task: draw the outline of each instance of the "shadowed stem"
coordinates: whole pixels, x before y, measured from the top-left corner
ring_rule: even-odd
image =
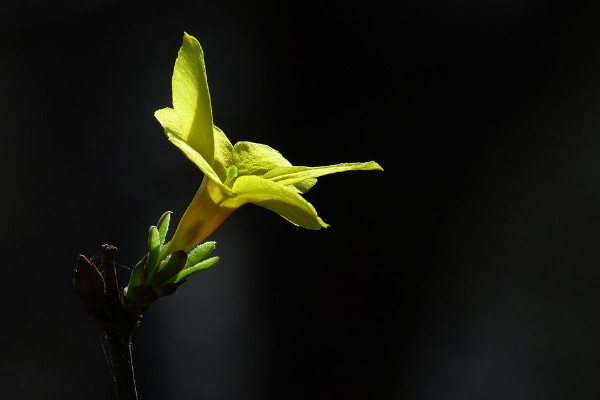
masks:
[[[101,339],[109,367],[112,373],[116,391],[117,400],[138,400],[132,358],[132,349],[131,336],[124,332],[116,330],[105,330],[101,332]]]
[[[117,400],[138,400],[132,358],[132,344],[131,340],[133,331],[139,323],[140,317],[139,313],[129,311],[124,308],[121,301],[121,296],[115,268],[114,258],[117,248],[111,245],[103,245],[103,275],[106,286],[106,294],[105,311],[101,317],[96,318],[100,331],[101,339],[109,367],[113,375],[116,391]]]

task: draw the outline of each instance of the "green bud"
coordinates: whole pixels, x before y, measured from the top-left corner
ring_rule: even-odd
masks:
[[[166,211],[160,218],[158,222],[157,226],[159,233],[159,240],[160,246],[163,246],[165,242],[167,232],[169,227],[170,219],[172,212],[170,211]]]
[[[191,267],[199,263],[207,258],[212,252],[216,246],[216,241],[210,241],[201,244],[188,253],[188,257],[185,268]]]
[[[136,265],[133,269],[131,274],[129,283],[128,288],[136,286],[140,286],[146,284],[147,280],[147,273],[148,255],[145,255]]]
[[[156,273],[154,277],[150,282],[154,288],[157,288],[174,277],[183,269],[186,264],[187,258],[186,252],[182,250],[179,250],[172,253],[162,264],[160,268]]]
[[[152,303],[158,299],[158,295],[150,285],[143,285],[129,288],[127,292],[127,297],[130,302],[133,303],[143,311],[145,311]]]
[[[148,243],[148,247],[149,251],[148,256],[148,276],[150,280],[154,274],[156,267],[157,267],[160,250],[160,236],[158,228],[155,226],[151,226],[149,230]]]
[[[178,288],[178,287],[184,283],[184,281],[176,283],[170,283],[170,282],[163,284],[160,288],[156,289],[157,294],[162,297],[164,296],[168,296],[174,293]]]
[[[178,273],[176,277],[171,280],[171,282],[176,283],[182,282],[186,279],[191,275],[200,271],[207,269],[216,264],[220,257],[212,257],[205,260],[191,267],[183,269],[182,271]]]
[[[227,173],[226,179],[224,183],[225,186],[231,187],[233,180],[237,177],[238,173],[238,169],[236,165],[231,165],[227,170],[226,175]]]

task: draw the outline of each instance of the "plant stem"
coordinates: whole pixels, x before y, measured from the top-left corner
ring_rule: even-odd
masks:
[[[103,254],[104,278],[106,286],[105,316],[96,319],[101,332],[101,338],[109,367],[113,375],[116,390],[117,400],[138,400],[132,358],[132,333],[139,323],[140,314],[124,308],[122,302],[114,259],[117,248],[111,245],[102,245]]]
[[[117,400],[138,400],[132,359],[132,352],[131,333],[125,332],[119,329],[106,329],[101,333],[103,342],[105,349],[107,361],[112,372],[116,390]]]
[[[113,376],[116,389],[117,400],[138,400],[132,358],[132,333],[139,324],[142,311],[139,307],[128,304],[120,288],[116,272],[115,261],[116,247],[105,243],[102,247],[103,257],[103,270],[101,274],[96,266],[83,255],[79,256],[74,278],[74,286],[88,312],[93,316],[100,331],[100,336],[107,362]]]

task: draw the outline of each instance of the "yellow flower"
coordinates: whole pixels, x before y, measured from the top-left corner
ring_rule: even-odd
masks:
[[[177,250],[189,251],[205,239],[236,209],[247,203],[253,203],[275,212],[294,224],[309,229],[320,229],[328,226],[317,214],[315,208],[301,196],[316,183],[316,178],[324,175],[351,170],[383,170],[376,162],[339,164],[317,167],[294,166],[277,151],[267,145],[243,141],[232,145],[224,133],[213,124],[212,112],[202,48],[194,37],[184,33],[183,44],[179,51],[172,78],[173,108],[166,108],[156,111],[155,116],[162,125],[169,140],[179,148],[205,174],[201,185],[181,220],[172,239],[163,254],[168,254]]]

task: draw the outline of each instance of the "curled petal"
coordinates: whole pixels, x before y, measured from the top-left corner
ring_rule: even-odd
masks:
[[[201,171],[225,192],[231,195],[234,195],[230,188],[222,184],[221,179],[217,173],[202,155],[193,148],[185,141],[178,136],[167,133],[169,140],[181,150]]]
[[[228,169],[233,163],[233,146],[222,130],[215,126],[213,126],[215,146],[215,152],[213,166],[214,170],[222,182],[224,182],[226,178],[226,173]]]
[[[316,167],[293,166],[287,167],[281,167],[275,168],[266,173],[263,178],[285,185],[297,185],[315,178],[326,175],[354,170],[382,170],[381,166],[373,161],[363,163],[344,163],[332,165]]]
[[[246,203],[252,203],[270,210],[280,215],[292,223],[305,228],[317,230],[329,226],[318,217],[314,207],[299,194],[295,188],[255,176],[242,176],[237,179],[233,185],[233,189],[238,196],[227,201],[227,203],[238,207]]]

